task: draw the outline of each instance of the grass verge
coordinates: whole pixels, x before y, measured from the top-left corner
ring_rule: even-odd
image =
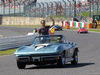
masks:
[[[100,28],[90,28],[86,30],[90,31],[95,32],[100,32]],[[78,28],[72,27],[71,26],[69,30],[76,30],[76,32]],[[66,29],[66,27],[62,28],[65,29]]]
[[[90,13],[91,12],[85,12],[77,14],[77,16],[80,16],[89,17]]]
[[[40,28],[42,26],[40,25],[10,25],[9,26],[14,27],[22,27],[35,28]],[[100,32],[100,28],[89,28],[88,31],[96,32]],[[71,26],[69,30],[77,30],[79,28],[72,27]],[[65,25],[63,28],[64,29],[66,29]],[[9,25],[2,25],[3,26],[7,26]]]
[[[34,28],[40,28],[42,26],[40,25],[0,25],[3,26],[14,27],[23,27]]]
[[[90,12],[81,12],[83,13],[78,13],[77,16],[80,16],[89,17],[90,15]],[[97,11],[94,11],[94,15],[95,15],[100,15],[100,11],[98,11],[98,14],[97,13]],[[93,14],[93,12],[91,12],[92,16]]]
[[[13,53],[18,49],[16,48],[12,49],[10,49],[2,51],[0,51],[0,56],[7,55],[15,54]]]

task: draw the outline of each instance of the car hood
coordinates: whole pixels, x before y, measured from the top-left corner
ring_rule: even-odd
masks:
[[[80,31],[87,31],[87,29],[80,29]]]
[[[39,45],[26,46],[21,47],[17,49],[17,51],[13,54],[17,55],[18,54],[27,55],[34,54],[38,54],[51,53],[56,53],[57,52],[57,48],[58,48],[60,44],[37,44]]]

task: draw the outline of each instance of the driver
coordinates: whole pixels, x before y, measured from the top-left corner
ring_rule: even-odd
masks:
[[[62,38],[60,37],[58,37],[57,42],[62,43]]]

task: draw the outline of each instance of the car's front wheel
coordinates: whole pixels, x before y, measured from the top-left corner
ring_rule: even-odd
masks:
[[[17,62],[17,66],[19,69],[23,69],[27,66],[26,65],[25,63]]]
[[[65,60],[66,62],[64,53],[62,53],[62,58],[61,56],[57,64],[59,67],[64,67],[65,65]]]
[[[78,64],[78,53],[79,52],[75,51],[73,57],[73,61],[71,61],[71,64],[74,65]]]

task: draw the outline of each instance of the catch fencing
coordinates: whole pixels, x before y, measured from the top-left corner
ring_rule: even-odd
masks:
[[[82,16],[87,17],[91,17],[96,14],[99,14],[100,16],[100,1],[92,1],[94,2],[84,3],[82,6],[81,2],[79,5],[76,5],[76,16]]]
[[[99,0],[97,1],[89,2],[85,3],[77,2],[73,0],[65,0],[57,1],[45,2],[41,2],[39,3],[35,1],[37,0],[14,0],[11,2],[10,3],[9,0],[7,0],[9,1],[5,3],[1,2],[3,3],[0,3],[0,15],[7,16],[18,16],[33,17],[45,17],[52,16],[61,17],[72,18],[78,16],[91,17],[95,14],[100,14],[100,2]]]
[[[37,36],[37,34],[33,34],[35,35],[26,35],[22,36],[8,37],[0,37],[0,50],[4,50],[18,47],[27,45],[31,45],[35,36]]]
[[[36,6],[32,7],[32,5],[29,6],[25,5],[25,10],[26,8],[25,13],[26,15],[24,16],[29,16],[32,17],[30,16],[37,17],[44,17],[53,16],[60,17],[58,16],[65,17],[73,17],[74,14],[73,11],[74,13],[73,8],[73,2],[71,5],[68,1],[64,2],[66,1],[59,2],[61,1],[55,2],[57,1],[48,3],[47,2],[43,3],[42,2],[40,3],[36,3],[36,5],[34,4]]]
[[[18,16],[33,17],[43,17],[54,16],[69,17],[73,17],[74,15],[74,1],[72,0],[68,1],[70,0],[67,0],[63,1],[65,0],[60,1],[46,2],[42,2],[38,3],[36,2],[35,4],[34,0],[28,0],[22,1],[18,0],[18,1],[15,0],[11,2],[1,3],[0,6],[0,15],[11,16]]]

